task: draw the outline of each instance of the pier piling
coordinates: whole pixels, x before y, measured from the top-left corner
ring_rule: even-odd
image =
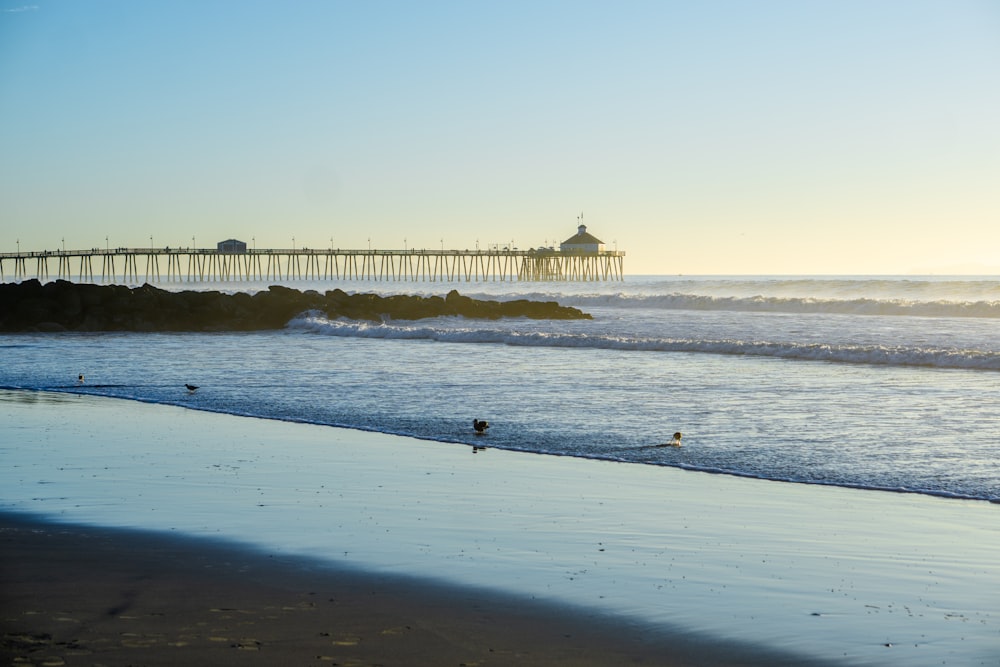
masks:
[[[517,281],[524,282],[558,281],[559,282],[622,281],[624,251],[570,252],[549,249],[531,250],[436,250],[248,249],[244,252],[225,252],[214,249],[131,248],[97,249],[32,252],[0,253],[0,280],[17,282],[33,278],[45,282],[53,279],[94,283],[96,275],[93,264],[98,258],[101,264],[100,281],[106,283],[122,280],[127,283],[138,283],[142,275],[147,282],[167,283],[226,282],[282,280],[453,282]],[[166,273],[161,275],[160,258],[166,258]],[[144,262],[144,274],[139,269],[140,261]]]

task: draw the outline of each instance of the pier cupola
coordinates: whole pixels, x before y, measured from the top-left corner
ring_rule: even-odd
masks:
[[[576,234],[565,241],[560,246],[561,252],[577,252],[594,253],[603,252],[605,249],[605,243],[588,232],[586,225],[582,224],[582,214],[579,219],[580,223]]]

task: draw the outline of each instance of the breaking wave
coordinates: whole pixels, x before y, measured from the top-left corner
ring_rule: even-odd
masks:
[[[884,316],[1000,318],[1000,301],[915,301],[900,299],[877,299],[869,298],[835,299],[811,297],[749,296],[717,296],[674,293],[666,295],[632,296],[622,294],[583,296],[561,299],[564,303],[585,309],[590,307],[636,308],[666,310],[732,311],[745,312],[808,313]]]
[[[423,324],[373,323],[342,320],[330,320],[317,313],[308,313],[288,323],[289,329],[331,336],[377,339],[422,340],[461,344],[496,344],[525,347],[572,348],[659,352],[677,352],[764,357],[798,360],[895,366],[909,366],[992,371],[1000,371],[1000,353],[980,350],[930,347],[786,342],[730,339],[700,339],[657,337],[635,337],[601,334],[529,331],[515,331],[498,327],[471,327],[449,328]]]

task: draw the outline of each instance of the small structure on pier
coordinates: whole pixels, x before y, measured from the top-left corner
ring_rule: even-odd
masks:
[[[599,253],[605,251],[605,244],[587,231],[587,226],[581,223],[576,234],[565,241],[560,246],[560,251],[566,253]]]
[[[247,251],[247,243],[234,239],[228,239],[217,244],[217,253],[234,254],[245,254]]]
[[[247,248],[244,242],[234,239],[218,242],[216,248],[99,248],[34,252],[0,253],[0,283],[7,279],[6,265],[13,264],[13,281],[22,281],[34,277],[41,281],[72,279],[71,260],[78,263],[77,279],[81,282],[108,282],[141,283],[139,264],[145,259],[145,282],[211,282],[299,280],[361,280],[469,282],[490,281],[594,281],[623,280],[623,252],[605,250],[604,243],[587,232],[580,216],[578,233],[562,244],[560,250],[545,248],[522,251],[509,247],[486,250],[419,250],[267,249]],[[161,259],[166,263],[165,276],[161,274]],[[59,262],[57,268],[50,266],[50,260]],[[94,261],[99,262],[100,272],[95,271]]]

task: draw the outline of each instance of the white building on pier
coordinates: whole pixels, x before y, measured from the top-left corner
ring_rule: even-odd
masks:
[[[565,241],[560,244],[560,251],[564,253],[599,253],[605,251],[605,243],[588,232],[585,224],[579,224],[577,233]]]

